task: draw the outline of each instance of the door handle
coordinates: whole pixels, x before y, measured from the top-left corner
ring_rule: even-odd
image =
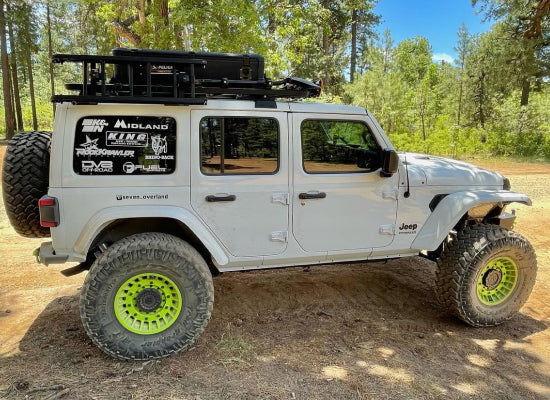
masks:
[[[236,195],[231,195],[227,194],[229,195],[223,195],[219,196],[215,195],[210,195],[206,196],[205,200],[208,202],[222,202],[235,201],[236,199]]]
[[[322,199],[326,198],[326,193],[324,192],[309,192],[305,193],[300,193],[299,195],[299,199]]]

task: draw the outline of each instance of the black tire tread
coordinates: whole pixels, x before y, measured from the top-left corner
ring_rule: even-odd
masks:
[[[126,360],[146,360],[166,357],[184,350],[191,346],[205,329],[210,318],[213,306],[214,292],[211,273],[204,259],[194,247],[181,239],[171,235],[162,233],[143,233],[130,236],[122,239],[111,246],[99,257],[91,268],[83,284],[80,301],[80,315],[85,330],[93,343],[106,353],[116,358]],[[133,353],[121,351],[117,343],[112,342],[112,338],[102,336],[93,315],[97,312],[95,305],[95,297],[101,285],[109,279],[110,273],[117,269],[121,260],[126,259],[133,254],[142,254],[146,252],[154,252],[159,250],[170,252],[186,258],[192,266],[191,271],[186,271],[186,273],[196,274],[195,279],[200,279],[205,283],[206,297],[211,300],[204,304],[193,324],[193,332],[178,339],[174,345],[151,352]]]
[[[447,244],[437,262],[435,277],[435,292],[438,302],[451,313],[470,325],[477,327],[484,327],[497,325],[513,317],[519,309],[528,299],[536,278],[536,254],[530,243],[521,235],[496,225],[486,224],[478,224],[466,228],[458,233],[456,239]],[[506,244],[522,247],[527,257],[527,264],[531,266],[526,273],[526,286],[528,290],[523,291],[517,301],[509,307],[508,313],[504,319],[497,320],[480,315],[476,315],[469,310],[467,302],[461,292],[466,278],[482,249],[489,247]]]
[[[16,232],[22,236],[32,238],[50,237],[50,228],[40,226],[38,201],[43,195],[47,194],[49,182],[49,168],[51,132],[40,131],[16,133],[9,141],[3,161],[2,182],[4,206],[11,224]]]

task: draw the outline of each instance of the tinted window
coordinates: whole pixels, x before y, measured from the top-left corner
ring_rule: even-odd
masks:
[[[279,145],[278,124],[276,120],[268,118],[246,118],[242,117],[232,118],[209,117],[201,120],[200,126],[201,138],[201,171],[206,174],[268,174],[275,173],[278,169]]]
[[[309,173],[335,173],[358,172],[370,172],[378,169],[381,165],[380,157],[381,153],[380,148],[366,125],[360,122],[346,121],[316,120],[306,120],[301,123],[303,165],[305,171]]]

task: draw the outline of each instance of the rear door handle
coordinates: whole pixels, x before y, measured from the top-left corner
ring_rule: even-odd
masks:
[[[305,193],[300,193],[299,195],[299,199],[322,199],[326,198],[326,193],[324,192],[309,192]]]
[[[219,195],[221,196],[214,195],[210,195],[206,196],[205,200],[208,202],[222,202],[235,201],[236,199],[236,195],[231,195],[227,194],[229,195]]]

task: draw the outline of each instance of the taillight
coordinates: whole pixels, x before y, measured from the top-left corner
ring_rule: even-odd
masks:
[[[51,197],[45,196],[40,199],[39,200],[39,207],[47,206],[51,206],[55,205],[56,201],[55,201],[56,199]]]
[[[56,198],[45,195],[38,201],[40,216],[40,225],[43,227],[55,227],[59,225],[59,210],[58,203]]]

